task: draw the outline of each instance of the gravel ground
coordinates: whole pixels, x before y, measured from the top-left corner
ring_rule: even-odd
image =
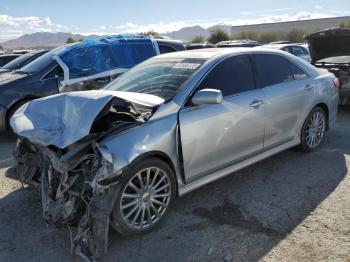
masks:
[[[350,108],[341,108],[336,127],[329,132],[320,149],[308,155],[294,150],[289,150],[202,188],[185,196],[176,204],[160,227],[147,235],[125,238],[112,231],[110,235],[110,244],[108,252],[103,261],[289,261],[350,261]],[[68,229],[58,229],[46,226],[41,216],[41,206],[38,192],[5,177],[4,172],[11,163],[10,152],[14,146],[14,139],[5,135],[0,136],[0,261],[80,261],[80,259],[70,256],[70,241]]]

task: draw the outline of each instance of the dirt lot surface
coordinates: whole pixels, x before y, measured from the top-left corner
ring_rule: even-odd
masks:
[[[112,231],[110,235],[110,244],[108,252],[103,261],[295,261],[350,261],[350,108],[342,108],[339,112],[338,122],[335,128],[330,131],[320,149],[307,155],[294,150],[289,150],[202,188],[185,196],[177,203],[160,227],[147,235],[125,238]],[[41,216],[40,193],[28,187],[24,188],[17,182],[5,177],[4,172],[11,163],[10,155],[15,143],[13,138],[0,134],[0,261],[80,261],[80,259],[70,256],[70,241],[68,229],[57,229],[46,225]]]

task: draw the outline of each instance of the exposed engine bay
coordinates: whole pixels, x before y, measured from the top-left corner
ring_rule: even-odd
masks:
[[[116,173],[108,154],[104,154],[104,149],[100,147],[99,142],[107,136],[113,133],[117,133],[144,123],[149,119],[157,108],[157,106],[150,106],[140,103],[133,103],[116,96],[109,100],[94,119],[89,133],[78,141],[64,148],[53,145],[41,145],[30,138],[22,136],[19,137],[15,154],[17,165],[9,170],[10,176],[19,180],[24,183],[40,188],[42,199],[43,217],[46,223],[59,227],[77,225],[79,230],[72,241],[75,254],[79,255],[87,261],[93,261],[101,256],[106,252],[108,240],[109,219],[118,190],[118,182],[122,177],[122,170]]]

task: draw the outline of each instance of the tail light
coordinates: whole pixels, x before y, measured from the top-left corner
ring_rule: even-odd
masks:
[[[340,86],[339,79],[336,77],[334,77],[333,80],[333,84],[336,89],[339,90],[339,84]]]

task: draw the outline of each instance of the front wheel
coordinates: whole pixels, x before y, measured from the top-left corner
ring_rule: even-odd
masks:
[[[305,121],[302,129],[301,136],[301,143],[300,148],[305,152],[310,152],[317,148],[321,143],[324,137],[326,131],[327,123],[327,119],[325,111],[321,107],[316,107],[310,112]]]
[[[123,235],[138,234],[145,233],[151,230],[160,223],[166,214],[175,197],[175,175],[171,168],[164,162],[156,158],[150,158],[141,161],[132,166],[123,179],[117,197],[115,206],[112,212],[111,226]]]

